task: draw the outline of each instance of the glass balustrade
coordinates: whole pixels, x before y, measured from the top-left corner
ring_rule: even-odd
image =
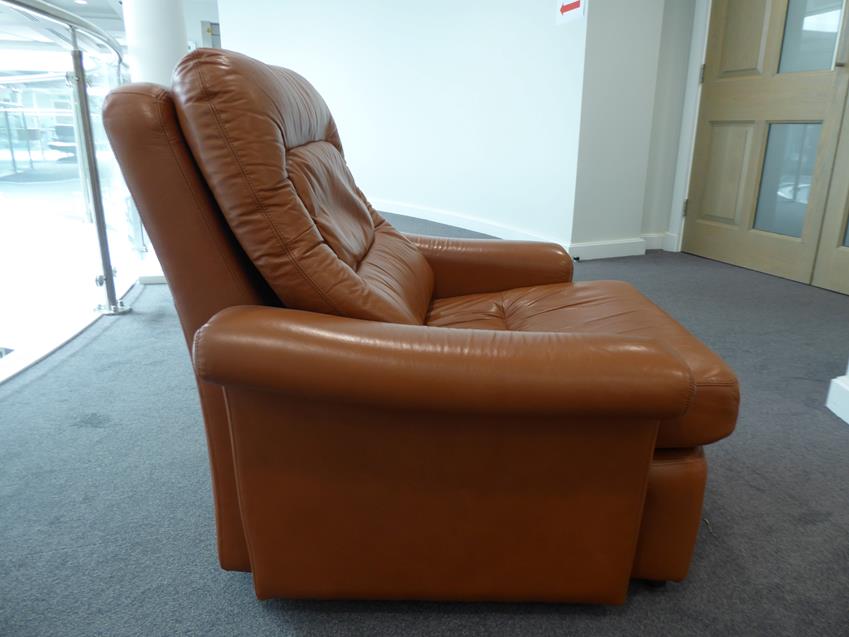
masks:
[[[0,382],[69,339],[99,316],[98,307],[106,304],[100,246],[94,222],[94,201],[86,164],[80,105],[77,100],[71,51],[74,42],[69,26],[25,13],[0,2],[0,243]],[[106,138],[100,115],[103,98],[119,81],[117,54],[91,37],[78,37],[82,49],[97,164],[117,294],[122,295],[137,281],[141,254],[145,248],[140,223]]]

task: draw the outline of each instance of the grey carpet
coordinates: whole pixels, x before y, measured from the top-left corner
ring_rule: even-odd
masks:
[[[104,318],[61,350],[0,387],[0,635],[392,635],[849,635],[849,427],[822,407],[829,379],[844,372],[848,356],[849,297],[687,255],[652,253],[647,256],[578,263],[576,279],[614,278],[631,281],[725,357],[740,375],[744,402],[735,435],[708,448],[710,475],[702,529],[689,579],[657,591],[636,582],[624,607],[601,607],[531,604],[467,604],[256,601],[248,574],[220,571],[215,556],[212,507],[204,435],[189,360],[166,286],[144,287],[129,316]],[[452,233],[448,229],[392,218],[402,229]]]
[[[397,228],[409,233],[425,234],[430,235],[469,238],[493,238],[489,235],[483,234],[461,228],[411,217],[385,212],[380,212],[384,217]]]

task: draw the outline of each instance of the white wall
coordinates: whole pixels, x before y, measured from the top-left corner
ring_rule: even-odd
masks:
[[[588,258],[644,253],[645,244],[642,238],[643,216],[664,8],[665,0],[598,0],[589,4],[588,10],[581,129],[571,251],[575,257]]]
[[[546,0],[476,0],[418,3],[330,0],[306,3],[295,0],[219,0],[223,46],[294,69],[312,81],[329,103],[339,124],[348,162],[361,187],[379,209],[422,217],[508,238],[539,238],[560,242],[581,259],[642,253],[648,248],[676,249],[681,201],[687,185],[679,170],[690,147],[682,142],[682,110],[698,105],[692,99],[695,40],[705,33],[693,33],[694,12],[708,0],[590,0],[586,21],[557,26],[556,3]]]
[[[324,96],[337,119],[349,164],[360,186],[378,208],[442,221],[507,238],[543,238],[569,244],[574,199],[584,60],[585,22],[557,26],[555,3],[550,0],[433,0],[429,2],[387,2],[382,0],[301,2],[296,0],[218,0],[223,45],[274,64],[287,66],[306,76]]]
[[[692,24],[687,76],[684,86],[684,94],[677,159],[668,230],[663,242],[663,250],[680,251],[684,224],[683,207],[688,195],[690,176],[696,135],[701,94],[701,70],[705,58],[712,0],[694,0],[694,15]]]
[[[203,34],[201,26],[201,21],[219,22],[218,5],[217,0],[182,0],[183,4],[183,11],[186,29],[186,36],[189,43],[193,43],[195,48],[203,46]]]
[[[695,0],[667,0],[665,4],[659,54],[646,187],[643,208],[642,236],[648,249],[657,249],[661,247],[670,225],[670,215],[673,205],[673,188],[679,151],[686,84],[689,70],[689,59],[695,11]]]

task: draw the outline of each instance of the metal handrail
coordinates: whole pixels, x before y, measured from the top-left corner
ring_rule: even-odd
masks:
[[[5,4],[24,11],[36,14],[47,19],[63,24],[70,28],[74,28],[101,41],[117,54],[119,67],[123,64],[123,55],[122,48],[119,42],[105,31],[93,23],[61,8],[42,0],[0,0],[0,4]]]
[[[103,273],[98,279],[105,287],[107,303],[99,308],[103,314],[122,314],[130,310],[117,298],[108,240],[108,234],[95,146],[83,53],[79,45],[78,35],[84,35],[101,41],[114,51],[117,56],[118,81],[121,82],[122,53],[119,43],[107,33],[95,25],[43,0],[0,0],[0,4],[8,5],[14,10],[34,15],[63,25],[69,31],[73,71],[66,76],[74,89],[78,120],[81,130],[79,149],[84,168],[83,175],[88,183],[93,215],[100,251]],[[4,117],[8,117],[8,113],[4,111]]]

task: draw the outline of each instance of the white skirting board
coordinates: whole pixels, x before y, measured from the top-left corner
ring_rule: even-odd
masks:
[[[503,239],[553,242],[564,246],[572,256],[583,260],[640,255],[645,254],[646,250],[663,250],[677,251],[678,236],[671,233],[650,233],[635,237],[589,242],[569,243],[559,238],[534,234],[515,227],[494,222],[459,212],[433,208],[384,199],[374,199],[372,202],[376,209],[390,213],[413,217],[483,233]]]
[[[849,424],[849,375],[832,379],[826,403],[826,406],[840,418]]]
[[[641,237],[589,242],[572,243],[565,247],[573,258],[584,260],[643,255],[646,251],[647,241]]]
[[[372,199],[371,202],[375,209],[391,213],[458,227],[503,239],[537,241],[550,241],[561,243],[556,238],[533,234],[516,227],[486,220],[475,216],[453,211],[422,206],[397,201],[381,199]]]
[[[645,250],[658,250],[663,249],[666,233],[652,233],[650,234],[642,234],[641,237],[645,242]]]
[[[143,285],[161,284],[165,284],[166,280],[162,268],[154,251],[151,250],[143,255],[138,282]]]
[[[669,233],[654,233],[650,234],[644,234],[638,237],[597,241],[593,242],[580,242],[568,244],[567,249],[572,256],[584,260],[643,255],[647,250],[660,250],[677,251],[677,235]]]

